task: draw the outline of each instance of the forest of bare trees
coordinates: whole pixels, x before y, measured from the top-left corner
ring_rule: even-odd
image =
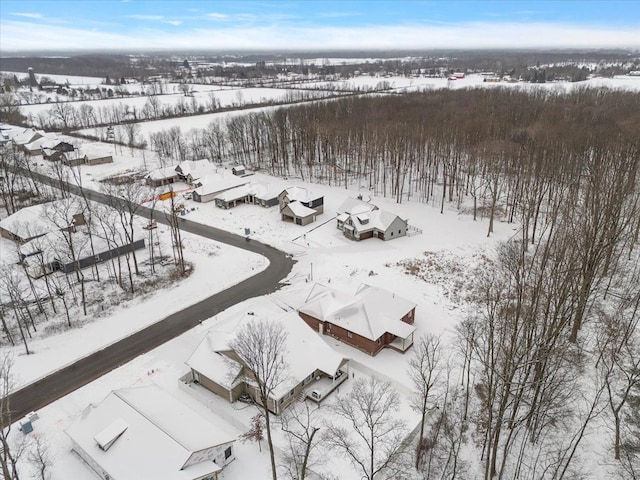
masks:
[[[448,408],[464,412],[465,421],[456,423],[442,413],[431,416],[430,428],[444,429],[451,442],[448,456],[456,455],[460,437],[477,444],[485,478],[569,478],[579,470],[578,456],[589,429],[601,424],[612,430],[612,471],[625,478],[638,478],[637,398],[640,393],[639,336],[640,275],[639,271],[640,191],[638,187],[640,160],[640,94],[580,88],[568,93],[487,89],[334,100],[229,119],[226,125],[227,152],[244,164],[282,176],[297,176],[309,181],[370,190],[376,195],[428,203],[440,208],[465,210],[475,218],[486,217],[489,236],[498,221],[518,223],[521,227],[510,241],[501,245],[484,275],[479,275],[469,298],[471,315],[459,330],[463,391],[447,388]],[[435,448],[433,432],[426,427],[422,433],[417,464],[431,467]],[[421,410],[426,411],[429,394],[424,395]]]

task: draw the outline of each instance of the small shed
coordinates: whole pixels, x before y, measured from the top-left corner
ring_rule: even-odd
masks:
[[[235,175],[240,176],[245,175],[246,171],[245,167],[243,165],[240,165],[232,167],[232,173]]]

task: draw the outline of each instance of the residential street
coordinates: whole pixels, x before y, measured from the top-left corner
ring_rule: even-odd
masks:
[[[232,306],[245,300],[272,292],[279,288],[280,283],[291,271],[294,261],[287,254],[272,247],[253,240],[247,241],[244,237],[184,219],[180,221],[182,230],[213,240],[260,254],[268,259],[269,265],[265,270],[243,281],[204,300],[189,306],[140,331],[120,341],[90,355],[9,395],[13,421],[18,420],[30,411],[36,410],[60,398],[139,356],[176,337],[203,321]],[[102,193],[85,189],[86,196],[96,202],[107,203],[108,196]],[[33,177],[45,183],[50,183],[55,186],[58,182],[43,175],[34,173]],[[166,219],[157,213],[154,217],[159,223],[166,223]],[[69,184],[70,192],[79,193],[78,187]],[[148,217],[152,211],[145,208],[141,214]]]

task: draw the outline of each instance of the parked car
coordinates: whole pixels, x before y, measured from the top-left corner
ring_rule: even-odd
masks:
[[[321,396],[321,395],[317,390],[313,390],[311,393],[311,396],[313,399],[320,400]]]
[[[192,200],[193,196],[193,193],[190,191],[183,194],[183,198],[186,200]]]

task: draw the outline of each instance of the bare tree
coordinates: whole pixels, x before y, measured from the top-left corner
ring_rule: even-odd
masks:
[[[320,463],[320,457],[314,454],[322,437],[316,434],[321,430],[315,415],[319,407],[312,408],[309,403],[305,402],[300,404],[295,404],[282,414],[280,420],[282,431],[286,433],[287,449],[284,456],[284,463],[283,468],[288,477],[294,480],[304,480],[307,476],[309,469]]]
[[[245,323],[229,346],[240,358],[248,369],[256,384],[257,401],[262,409],[265,420],[272,471],[273,480],[277,480],[277,474],[274,449],[272,440],[270,404],[273,402],[272,395],[277,387],[285,381],[287,368],[284,358],[287,334],[282,330],[278,324],[264,320],[255,320]]]
[[[0,445],[0,467],[2,471],[2,478],[8,480],[19,480],[18,469],[18,463],[22,450],[20,446],[15,446],[10,440],[10,434],[12,429],[12,425],[16,420],[13,416],[12,408],[8,396],[14,386],[13,381],[12,368],[13,362],[12,358],[3,353],[0,357]]]
[[[332,412],[347,423],[348,427],[340,425],[327,424],[326,443],[345,453],[352,463],[367,480],[383,478],[389,479],[395,478],[405,470],[407,464],[403,463],[405,424],[396,418],[395,413],[399,406],[399,398],[397,393],[389,383],[372,377],[366,380],[362,378],[355,380],[350,394],[338,396],[332,408]]]
[[[415,468],[418,469],[420,464],[420,454],[424,437],[425,422],[434,387],[439,380],[440,346],[440,337],[432,334],[424,334],[414,346],[414,354],[409,363],[409,375],[412,381],[416,393],[412,407],[421,414],[420,429],[417,446],[415,464]]]
[[[26,459],[32,466],[33,468],[37,470],[37,476],[38,480],[47,480],[51,477],[50,470],[53,464],[49,448],[43,436],[39,434],[34,434],[33,438],[29,445],[29,449],[27,454]]]

